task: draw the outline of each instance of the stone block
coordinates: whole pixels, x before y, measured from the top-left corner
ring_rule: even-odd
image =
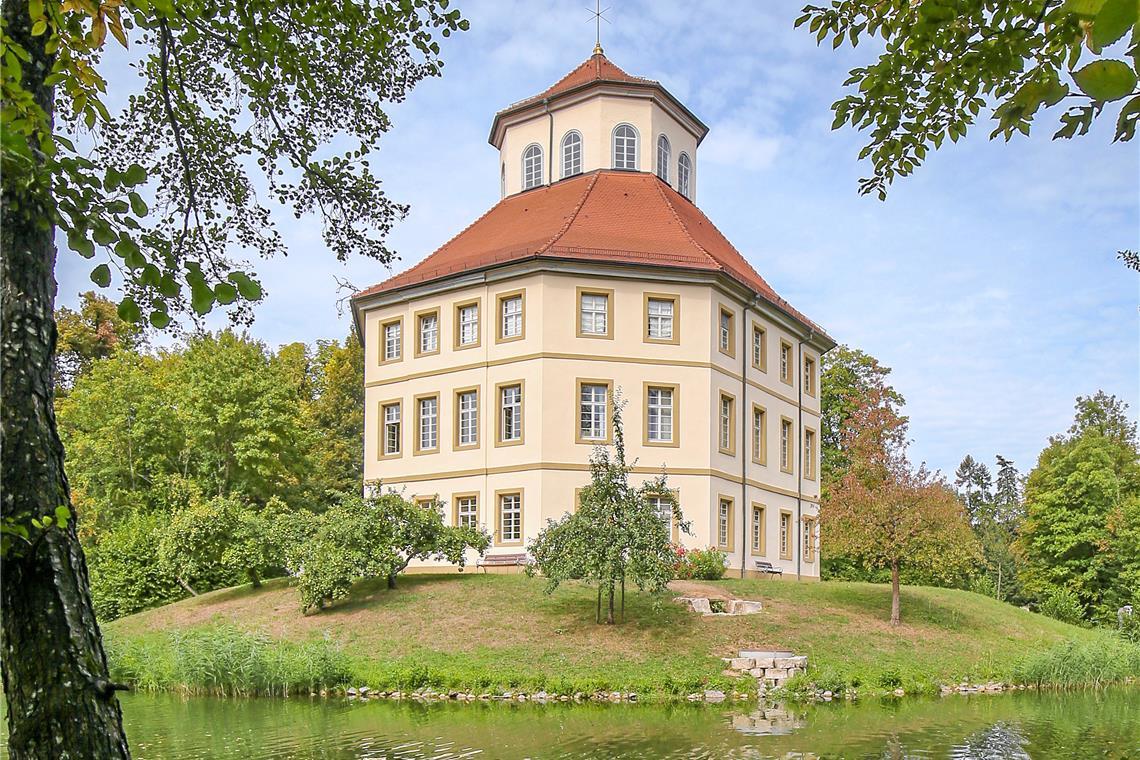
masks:
[[[728,613],[734,615],[746,615],[759,613],[762,609],[762,604],[760,601],[744,600],[731,600],[728,604]]]
[[[787,668],[774,667],[765,669],[765,677],[771,679],[776,679],[783,680],[790,676]]]
[[[756,667],[758,668],[753,668],[748,672],[755,677],[761,679],[765,677],[766,668]]]
[[[724,701],[726,696],[724,692],[717,690],[706,690],[703,695],[705,702],[714,703],[719,703]]]
[[[774,667],[781,668],[806,667],[807,661],[807,657],[794,657],[786,657],[774,658]]]
[[[775,667],[775,663],[774,659],[769,657],[770,658],[755,658],[755,668],[768,668]]]
[[[731,669],[741,671],[750,670],[755,667],[755,661],[753,658],[742,657],[731,659],[729,664]]]

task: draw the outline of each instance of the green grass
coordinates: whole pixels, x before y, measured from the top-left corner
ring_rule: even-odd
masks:
[[[550,595],[543,594],[544,581],[519,575],[461,575],[402,577],[399,590],[387,591],[381,582],[360,582],[349,599],[319,614],[301,615],[295,589],[279,579],[256,591],[243,587],[216,592],[123,618],[106,625],[115,677],[147,687],[229,692],[295,692],[336,681],[386,690],[426,686],[477,692],[510,689],[558,691],[632,690],[649,699],[733,686],[720,659],[750,648],[785,648],[809,656],[811,681],[835,691],[851,686],[869,694],[902,687],[909,693],[931,692],[944,683],[991,680],[1077,687],[1140,676],[1140,648],[1107,633],[1075,627],[968,592],[930,588],[904,588],[902,602],[903,626],[889,627],[890,588],[873,584],[735,580],[707,583],[712,591],[765,602],[761,615],[703,619],[659,596],[630,592],[626,600],[626,622],[611,627],[594,624],[595,589],[568,583]]]

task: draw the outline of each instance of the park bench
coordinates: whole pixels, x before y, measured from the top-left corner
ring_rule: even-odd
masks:
[[[769,561],[757,560],[755,563],[757,572],[765,573],[772,577],[782,575],[783,569],[774,567]]]
[[[529,556],[525,553],[517,553],[513,554],[506,554],[488,555],[477,559],[476,568],[482,568],[485,574],[488,567],[524,567],[529,564]]]

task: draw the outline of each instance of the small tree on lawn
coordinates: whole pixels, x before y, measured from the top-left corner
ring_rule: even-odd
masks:
[[[624,619],[624,592],[627,579],[632,581],[639,590],[660,591],[672,580],[675,556],[668,524],[662,520],[655,499],[665,499],[670,508],[672,517],[684,532],[689,533],[689,524],[683,521],[681,511],[664,473],[638,486],[631,486],[628,479],[633,466],[626,463],[621,403],[615,400],[612,418],[614,437],[613,450],[606,446],[597,446],[591,454],[591,484],[582,490],[577,510],[556,521],[552,520],[527,548],[536,561],[528,572],[540,571],[548,580],[547,594],[565,580],[578,579],[598,585],[597,622],[601,622],[602,596],[607,598],[606,624],[614,624],[617,592],[620,586],[622,613]]]
[[[302,609],[322,608],[328,603],[347,596],[354,581],[365,578],[385,578],[389,588],[396,588],[396,576],[414,559],[438,559],[464,567],[468,547],[484,554],[491,539],[484,530],[463,526],[455,527],[444,524],[441,510],[433,506],[427,508],[411,503],[393,491],[375,496],[346,498],[319,518],[319,527],[298,554]]]
[[[846,445],[851,454],[851,468],[826,496],[821,513],[825,545],[834,551],[855,556],[871,567],[891,569],[892,596],[891,625],[898,626],[900,621],[900,572],[904,566],[949,575],[968,568],[979,556],[979,550],[961,502],[940,476],[921,466],[915,471],[906,456],[906,421],[897,415],[880,392],[872,390],[854,414]]]

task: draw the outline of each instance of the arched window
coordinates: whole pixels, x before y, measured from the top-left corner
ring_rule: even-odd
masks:
[[[637,170],[638,135],[634,127],[628,124],[620,124],[613,131],[613,168],[624,170]]]
[[[537,144],[531,144],[524,150],[523,157],[523,190],[534,188],[543,184],[543,161],[542,148]]]
[[[678,171],[677,188],[680,193],[686,197],[691,199],[691,176],[692,166],[691,161],[687,153],[683,152],[679,155],[678,164]]]
[[[661,179],[667,183],[669,182],[669,165],[671,161],[671,149],[669,139],[662,133],[657,140],[657,174]]]
[[[582,173],[582,136],[576,131],[569,131],[561,141],[562,179]]]

